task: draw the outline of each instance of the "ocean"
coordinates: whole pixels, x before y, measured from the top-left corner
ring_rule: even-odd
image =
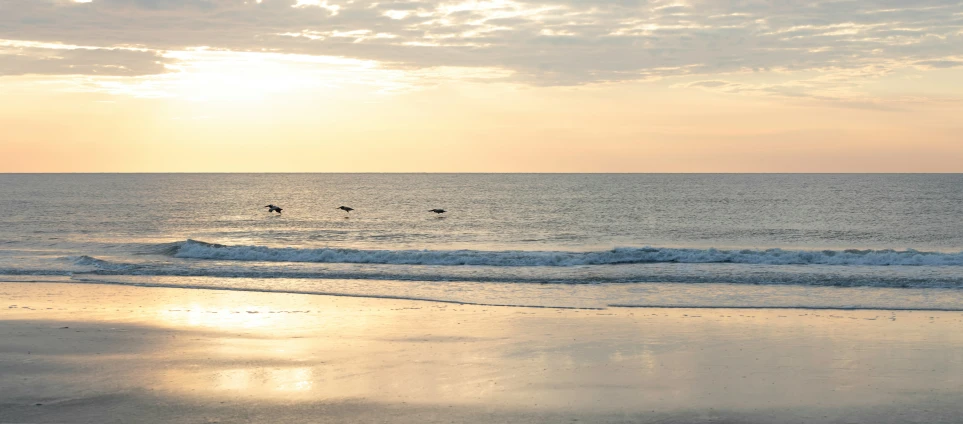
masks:
[[[899,310],[963,310],[963,175],[955,174],[131,174],[1,174],[0,179],[0,281],[129,285],[399,298],[475,304],[575,308],[652,307],[837,308]],[[268,203],[284,208],[281,214],[267,212]],[[337,208],[343,205],[356,209],[348,214]],[[428,211],[435,208],[448,210],[441,216]]]

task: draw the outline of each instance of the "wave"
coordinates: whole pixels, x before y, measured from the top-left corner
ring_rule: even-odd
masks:
[[[568,284],[574,285],[660,283],[779,285],[851,287],[963,289],[963,267],[927,267],[817,266],[800,265],[686,264],[664,263],[617,266],[565,267],[546,268],[524,267],[405,266],[394,265],[246,263],[207,261],[179,261],[143,263],[117,262],[87,257],[76,259],[77,268],[71,269],[18,269],[0,268],[0,281],[7,276],[75,276],[208,277],[231,279],[273,280],[277,279],[403,281],[430,283],[466,282],[473,283]]]
[[[288,262],[417,265],[524,267],[570,267],[575,266],[662,263],[691,263],[695,264],[718,263],[779,265],[848,265],[871,266],[963,266],[963,252],[957,253],[928,252],[912,250],[827,250],[815,251],[772,249],[744,249],[738,250],[646,247],[636,248],[617,248],[606,251],[579,252],[557,251],[489,251],[467,250],[370,250],[327,248],[310,249],[296,248],[274,248],[262,246],[222,245],[192,240],[187,240],[165,250],[176,258],[230,261]]]
[[[528,283],[542,284],[723,283],[765,285],[963,289],[963,253],[880,250],[840,250],[802,251],[775,249],[745,250],[665,248],[626,248],[589,252],[543,251],[420,250],[303,249],[237,245],[230,246],[188,240],[180,242],[139,246],[134,254],[101,256],[65,256],[55,260],[7,261],[0,263],[0,275],[41,276],[130,276],[211,277],[235,279],[380,280],[427,282]]]
[[[0,268],[0,276],[68,276],[72,275],[72,271],[62,270],[38,269],[26,269],[4,268]]]

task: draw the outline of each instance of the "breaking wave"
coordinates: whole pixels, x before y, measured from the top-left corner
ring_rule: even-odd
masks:
[[[737,250],[681,248],[626,248],[589,252],[555,251],[409,250],[313,249],[211,244],[193,240],[140,246],[134,255],[68,256],[52,261],[0,262],[0,275],[28,277],[95,275],[106,276],[209,277],[236,279],[369,280],[394,281],[563,284],[704,283],[854,287],[963,289],[963,253],[926,252],[911,250],[832,250],[812,251],[775,249]]]
[[[557,251],[489,251],[467,250],[370,250],[325,248],[313,249],[291,248],[275,248],[260,246],[235,246],[212,244],[188,239],[167,251],[175,258],[232,261],[335,263],[413,265],[438,265],[455,266],[459,265],[507,267],[569,267],[574,266],[661,263],[689,263],[696,264],[719,263],[773,265],[847,265],[870,266],[963,266],[963,253],[946,253],[909,250],[827,250],[815,251],[772,249],[743,249],[739,250],[643,247],[639,248],[617,248],[606,251],[579,252]]]

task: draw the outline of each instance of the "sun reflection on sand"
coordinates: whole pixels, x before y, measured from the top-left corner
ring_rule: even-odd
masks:
[[[370,299],[239,292],[64,285],[56,287],[64,310],[4,309],[6,320],[47,318],[55,321],[28,325],[30,330],[52,337],[47,349],[64,348],[70,352],[56,358],[56,366],[72,365],[82,381],[99,381],[111,390],[149,390],[217,405],[237,399],[266,401],[286,405],[308,402],[334,403],[352,401],[428,406],[499,405],[556,409],[626,410],[684,409],[695,403],[712,409],[734,404],[752,408],[891,404],[908,390],[920,392],[936,389],[953,396],[961,390],[960,313],[855,311],[631,309],[588,311],[457,306]],[[18,286],[19,295],[44,300],[52,286]],[[71,387],[59,374],[50,377],[51,387]]]
[[[243,368],[223,370],[216,373],[216,379],[212,389],[217,390],[242,391],[249,391],[253,390],[261,393],[268,392],[295,392],[312,390],[313,384],[313,369],[306,368],[259,369]]]

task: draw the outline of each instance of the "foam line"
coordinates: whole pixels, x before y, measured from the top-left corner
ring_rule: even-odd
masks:
[[[735,250],[682,248],[632,247],[617,248],[606,251],[580,252],[554,251],[489,251],[467,250],[370,250],[327,248],[312,249],[217,245],[188,239],[172,250],[173,257],[207,260],[238,261],[339,263],[417,265],[459,265],[533,267],[537,266],[560,267],[652,263],[726,263],[780,265],[849,265],[872,266],[963,266],[963,253],[945,253],[910,250],[823,250],[819,251],[768,249],[747,249]]]

